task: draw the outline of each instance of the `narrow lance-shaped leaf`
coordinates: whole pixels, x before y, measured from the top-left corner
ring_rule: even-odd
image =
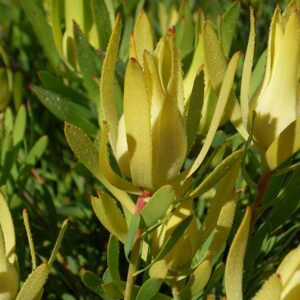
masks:
[[[74,21],[73,25],[73,29],[75,52],[77,60],[83,80],[83,82],[92,101],[98,105],[99,103],[99,88],[97,82],[100,76],[100,70],[101,62],[99,57],[97,53],[93,47],[89,44],[79,26]]]
[[[243,299],[243,291],[242,287],[243,275],[243,269],[244,259],[248,238],[250,227],[251,215],[251,211],[250,207],[247,207],[244,217],[236,234],[232,242],[227,258],[225,269],[225,276],[224,274],[225,281],[225,285],[226,295],[228,300],[239,300]]]
[[[110,1],[100,0],[93,0],[92,3],[92,9],[98,36],[100,47],[103,50],[105,50],[108,44],[111,35],[112,29],[112,25],[113,25],[110,18],[110,14],[107,2],[111,2]]]
[[[252,8],[250,8],[250,32],[249,36],[247,49],[244,62],[242,79],[241,86],[241,94],[240,98],[241,104],[241,108],[242,118],[243,124],[246,129],[248,128],[249,100],[250,82],[251,78],[253,61],[255,46],[255,21]]]
[[[228,8],[224,14],[221,18],[220,27],[220,37],[222,44],[222,46],[225,56],[229,56],[232,43],[238,24],[240,14],[241,10],[241,5],[239,1],[234,1]]]
[[[107,121],[110,129],[109,136],[110,143],[112,147],[113,153],[116,154],[116,147],[118,132],[118,126],[119,122],[114,98],[114,92],[115,64],[117,59],[119,43],[120,39],[121,31],[121,18],[118,14],[116,21],[107,49],[105,57],[102,68],[102,72],[101,76],[100,87],[101,111],[99,111],[99,117],[103,113],[102,117],[104,121]],[[100,126],[103,125],[101,121]]]
[[[32,89],[39,99],[55,116],[64,121],[67,121],[81,128],[88,133],[92,135],[96,134],[97,130],[96,126],[90,121],[88,117],[90,114],[88,110],[84,107],[72,102],[65,99],[60,95],[36,86],[33,86]]]
[[[12,255],[14,254],[15,250],[15,235],[13,221],[7,204],[6,201],[1,193],[0,194],[0,222],[3,234],[5,246],[6,251],[5,252],[6,257],[12,262]]]
[[[48,265],[46,264],[42,264],[39,266],[29,275],[17,296],[16,300],[34,300],[39,294],[46,282],[49,274],[50,269]]]
[[[115,236],[123,243],[125,243],[126,238],[128,230],[127,224],[125,219],[119,208],[117,206],[112,198],[107,194],[103,192],[99,192],[99,198],[93,196],[91,199],[92,206],[95,213],[99,220],[102,224],[109,232]]]
[[[187,138],[187,154],[190,151],[194,143],[197,133],[199,127],[199,123],[201,118],[201,113],[203,105],[204,95],[204,73],[202,69],[196,76],[189,101],[188,106],[187,118],[186,122]]]
[[[21,2],[28,19],[31,23],[34,30],[38,38],[38,40],[41,44],[51,62],[55,69],[57,69],[59,64],[60,59],[59,58],[59,54],[56,48],[50,26],[47,21],[46,17],[44,13],[36,1],[28,0],[22,0]]]
[[[127,193],[123,191],[118,189],[112,185],[106,180],[101,171],[99,164],[99,154],[95,146],[89,137],[85,134],[83,130],[70,124],[66,123],[65,126],[65,135],[68,143],[71,148],[80,161],[84,164],[87,168],[107,189],[119,200],[123,207],[133,214],[135,211],[135,206],[132,200]]]
[[[149,20],[147,15],[144,10],[141,10],[138,16],[137,17],[134,27],[133,35],[134,43],[132,46],[136,48],[132,51],[136,53],[136,57],[135,57],[141,66],[143,65],[143,58],[145,50],[151,53],[153,52],[153,37],[151,24]]]
[[[107,264],[110,276],[111,276],[112,280],[120,290],[121,291],[122,291],[121,284],[121,280],[119,270],[119,244],[117,239],[115,236],[111,235],[109,241],[107,251]]]
[[[62,56],[62,38],[63,38],[61,30],[61,26],[60,22],[63,16],[64,8],[64,1],[58,0],[51,0],[51,7],[49,11],[52,28],[53,36],[56,47],[61,56]]]
[[[26,129],[26,122],[27,118],[26,114],[26,110],[24,105],[22,105],[19,110],[17,114],[14,126],[13,133],[13,145],[15,146],[19,144],[24,138],[24,134]]]
[[[240,161],[244,153],[244,152],[243,148],[242,150],[238,150],[234,152],[223,160],[203,181],[201,181],[200,185],[191,192],[189,196],[194,198],[199,196],[203,194],[215,185],[230,172],[232,167],[234,167],[238,161]]]

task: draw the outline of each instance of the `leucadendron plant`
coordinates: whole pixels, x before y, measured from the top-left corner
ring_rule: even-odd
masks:
[[[37,266],[36,261],[36,256],[35,252],[30,228],[29,226],[28,215],[26,210],[23,211],[24,222],[28,240],[32,261],[32,272],[23,283],[22,287],[20,288],[21,279],[19,274],[18,263],[16,252],[16,245],[15,232],[12,217],[6,201],[0,192],[0,300],[35,300],[42,299],[43,293],[43,288],[46,283],[48,277],[53,263],[59,250],[64,233],[67,227],[67,221],[64,222],[49,260]]]
[[[203,145],[198,155],[190,166],[183,169],[183,165],[196,137],[200,118],[200,111],[204,90],[204,76],[200,63],[198,75],[191,79],[195,83],[191,95],[185,96],[180,55],[176,43],[176,30],[172,28],[161,38],[155,48],[151,24],[145,12],[141,11],[136,20],[130,43],[129,56],[124,77],[123,112],[118,115],[114,97],[115,63],[117,59],[121,30],[121,18],[118,14],[108,46],[102,68],[100,87],[101,106],[99,112],[103,121],[99,150],[82,130],[68,123],[65,127],[66,138],[73,151],[85,165],[120,202],[123,212],[118,207],[110,195],[102,191],[98,193],[98,197],[92,197],[92,205],[98,218],[112,235],[108,248],[108,272],[111,277],[103,277],[102,294],[129,299],[142,297],[147,291],[148,285],[154,286],[157,299],[168,297],[159,293],[162,282],[166,282],[171,288],[174,298],[181,297],[188,299],[200,293],[210,278],[214,258],[223,251],[233,220],[236,203],[235,184],[239,171],[243,150],[238,150],[227,157],[201,184],[197,184],[192,175],[199,169],[207,155],[214,137],[222,118],[230,94],[240,53],[235,54],[227,65],[219,92],[217,104]],[[202,195],[216,185],[215,193],[209,213],[201,227],[192,200]],[[121,280],[118,266],[111,264],[118,260],[118,245],[116,238],[123,243],[129,266],[126,283]],[[137,274],[147,271],[149,278],[140,288],[133,285]],[[82,277],[87,286],[91,274],[87,273]],[[108,141],[114,158],[110,160]],[[201,248],[209,238],[209,247]],[[207,165],[201,171],[206,171]],[[227,173],[227,178],[221,179]]]

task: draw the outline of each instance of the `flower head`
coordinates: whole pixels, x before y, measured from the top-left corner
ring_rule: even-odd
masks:
[[[267,64],[264,80],[261,88],[257,96],[253,102],[253,108],[256,113],[255,125],[253,134],[256,142],[262,148],[267,149],[276,138],[293,122],[300,116],[300,101],[298,93],[298,67],[300,55],[300,24],[298,11],[296,7],[292,8],[290,14],[284,17],[280,12],[279,7],[277,7],[274,14],[271,26],[269,37]]]

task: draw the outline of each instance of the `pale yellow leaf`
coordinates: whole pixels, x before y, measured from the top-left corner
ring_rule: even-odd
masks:
[[[16,300],[34,300],[35,297],[39,294],[41,289],[42,289],[46,282],[49,274],[50,268],[49,270],[48,264],[42,264],[39,266],[29,275],[17,296]]]
[[[144,10],[141,10],[138,16],[137,17],[134,28],[134,33],[133,31],[135,45],[136,57],[140,65],[143,65],[143,58],[145,50],[151,53],[153,52],[153,37],[151,24],[147,15]]]
[[[13,255],[15,252],[15,235],[13,221],[6,201],[1,193],[0,194],[0,223],[3,233],[5,246],[5,250],[6,256],[12,264]]]
[[[118,15],[110,38],[102,68],[102,72],[101,76],[100,87],[101,111],[98,113],[103,115],[103,120],[108,122],[110,130],[109,134],[109,138],[112,149],[114,154],[116,154],[116,147],[118,132],[118,117],[116,108],[115,103],[114,94],[115,64],[117,59],[119,43],[120,39],[121,31],[121,20],[120,15]]]
[[[228,254],[225,269],[225,273],[224,277],[225,281],[225,287],[227,300],[243,300],[243,291],[242,287],[243,277],[243,269],[244,259],[248,238],[250,227],[251,215],[251,211],[250,207],[247,207],[244,217],[238,229],[233,240]]]
[[[124,208],[133,214],[135,211],[135,205],[132,200],[126,192],[121,190],[117,188],[111,184],[107,180],[103,175],[100,168],[99,161],[99,154],[95,146],[89,137],[85,134],[83,130],[79,128],[68,123],[65,123],[65,135],[68,143],[72,150],[75,154],[81,163],[83,163],[88,170],[118,199]]]
[[[248,44],[246,53],[243,67],[243,71],[241,85],[241,93],[240,97],[242,117],[244,127],[248,129],[248,125],[249,103],[249,95],[251,75],[252,70],[254,53],[255,47],[255,21],[252,8],[250,8],[250,32],[248,40]]]
[[[99,198],[95,197],[91,197],[91,202],[95,213],[101,223],[110,233],[114,235],[124,244],[126,239],[128,229],[126,221],[123,215],[115,203],[113,199],[107,194],[103,192],[99,192]]]

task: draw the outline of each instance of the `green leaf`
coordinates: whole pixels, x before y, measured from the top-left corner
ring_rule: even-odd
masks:
[[[226,176],[228,172],[230,172],[232,167],[234,167],[238,161],[240,161],[244,153],[243,149],[234,152],[223,160],[200,184],[200,185],[193,190],[190,194],[189,197],[195,198],[200,196],[216,185],[216,184],[220,182],[220,180]]]
[[[61,20],[64,14],[64,1],[58,0],[51,0],[51,7],[49,11],[50,15],[51,24],[52,26],[53,38],[58,51],[59,51],[60,55],[63,56],[62,51],[62,40],[63,38],[61,30]]]
[[[73,29],[74,38],[75,46],[75,51],[77,60],[81,73],[83,80],[84,85],[87,90],[89,96],[92,100],[97,106],[99,103],[99,87],[97,83],[99,79],[100,75],[100,70],[101,62],[99,57],[95,49],[89,44],[81,30],[79,26],[74,22]]]
[[[18,110],[22,104],[24,91],[24,84],[22,74],[21,72],[17,72],[14,74],[13,81],[13,97],[15,109]]]
[[[89,101],[89,99],[83,94],[74,89],[69,86],[66,86],[61,79],[47,71],[40,71],[38,74],[39,78],[41,81],[44,88],[62,96],[64,98],[69,99],[73,102],[75,102],[79,104],[86,105]]]
[[[191,10],[189,6],[189,2],[187,1],[183,1],[179,11],[179,15],[178,22],[176,25],[176,42],[177,46],[180,51],[181,57],[183,59],[189,54],[191,53],[194,47],[194,29],[193,18]]]
[[[55,69],[58,69],[59,64],[60,60],[58,52],[56,48],[55,43],[53,37],[51,28],[47,21],[45,14],[42,10],[40,5],[38,1],[28,0],[21,0],[22,5],[25,12],[28,20],[29,20],[38,39],[37,39],[41,44],[45,52],[52,64]]]
[[[217,35],[214,31],[212,27],[211,22],[206,22],[203,28],[204,53],[205,58],[205,62],[207,69],[209,78],[211,81],[213,89],[218,93],[222,84],[224,76],[226,69],[227,62],[225,57],[219,40],[218,39]]]
[[[175,197],[175,193],[174,189],[170,186],[167,185],[162,187],[157,191],[154,194],[150,199],[143,209],[141,215],[145,223],[146,227],[150,227],[154,225],[161,218],[165,215],[167,211]]]
[[[225,56],[229,56],[232,43],[234,36],[236,33],[237,27],[239,23],[239,19],[241,10],[241,5],[239,1],[234,1],[227,9],[224,14],[221,18],[220,27],[220,37],[222,44],[223,51],[225,55]]]
[[[225,284],[226,296],[228,300],[239,300],[243,299],[243,291],[242,287],[243,277],[243,269],[244,259],[248,238],[250,227],[251,215],[251,211],[250,207],[247,207],[244,217],[234,238],[230,247],[226,262],[224,280],[225,278]]]
[[[38,139],[30,150],[26,158],[25,159],[25,164],[27,164],[31,166],[34,166],[41,157],[45,151],[47,147],[48,143],[49,140],[47,136],[43,136]]]
[[[204,97],[204,72],[201,70],[197,75],[194,82],[192,91],[191,96],[189,101],[187,117],[186,123],[187,133],[187,154],[190,151],[194,143],[197,133],[199,126]]]
[[[99,192],[99,198],[95,197],[91,198],[92,207],[97,217],[102,224],[110,233],[114,235],[123,243],[126,241],[128,230],[127,224],[125,219],[123,215],[112,198],[107,194],[103,192]]]
[[[103,297],[103,291],[101,287],[102,282],[100,278],[97,274],[94,273],[89,271],[86,271],[82,274],[81,279],[85,286],[98,295],[102,297]]]
[[[135,211],[135,205],[132,200],[127,193],[123,191],[118,189],[110,184],[104,177],[101,171],[99,164],[99,155],[97,150],[91,139],[87,136],[83,130],[79,128],[68,123],[65,123],[65,135],[68,143],[75,154],[78,158],[86,167],[106,188],[119,200],[123,207],[133,214]]]
[[[119,243],[116,237],[112,235],[111,234],[109,241],[107,251],[107,264],[109,272],[113,282],[114,282],[119,289],[120,287],[122,292],[121,284],[121,280],[119,270]]]
[[[193,215],[190,215],[179,223],[179,224],[170,236],[166,241],[161,248],[160,252],[158,254],[155,258],[155,261],[157,261],[161,259],[168,254],[169,251],[175,246],[177,241],[181,238],[185,231],[187,229],[193,218]]]
[[[128,230],[124,247],[125,253],[125,255],[128,261],[129,261],[130,254],[136,240],[139,229],[140,223],[140,215],[136,213],[132,216]]]
[[[16,300],[34,300],[35,297],[37,297],[47,280],[49,273],[50,269],[48,265],[46,264],[42,264],[39,266],[29,275],[17,296]]]
[[[144,282],[144,283],[141,287],[135,299],[136,300],[146,300],[157,299],[156,296],[158,293],[162,283],[161,280],[151,278]]]
[[[93,0],[92,3],[92,9],[95,23],[97,30],[98,35],[101,49],[104,50],[106,49],[111,35],[112,29],[112,24],[109,9],[107,5],[109,1],[101,0]]]
[[[40,87],[34,86],[32,89],[39,99],[55,116],[64,121],[67,121],[81,128],[89,134],[94,135],[96,134],[97,130],[96,126],[91,122],[89,121],[90,113],[86,108],[82,106],[72,102],[65,99],[60,95],[44,89]]]
[[[62,240],[63,238],[68,225],[68,219],[65,219],[61,227],[60,231],[53,249],[50,257],[48,261],[48,266],[50,269],[52,265],[61,246]]]
[[[26,110],[24,105],[22,105],[18,111],[15,122],[13,132],[13,145],[15,146],[22,142],[24,138],[24,134],[26,129]]]

